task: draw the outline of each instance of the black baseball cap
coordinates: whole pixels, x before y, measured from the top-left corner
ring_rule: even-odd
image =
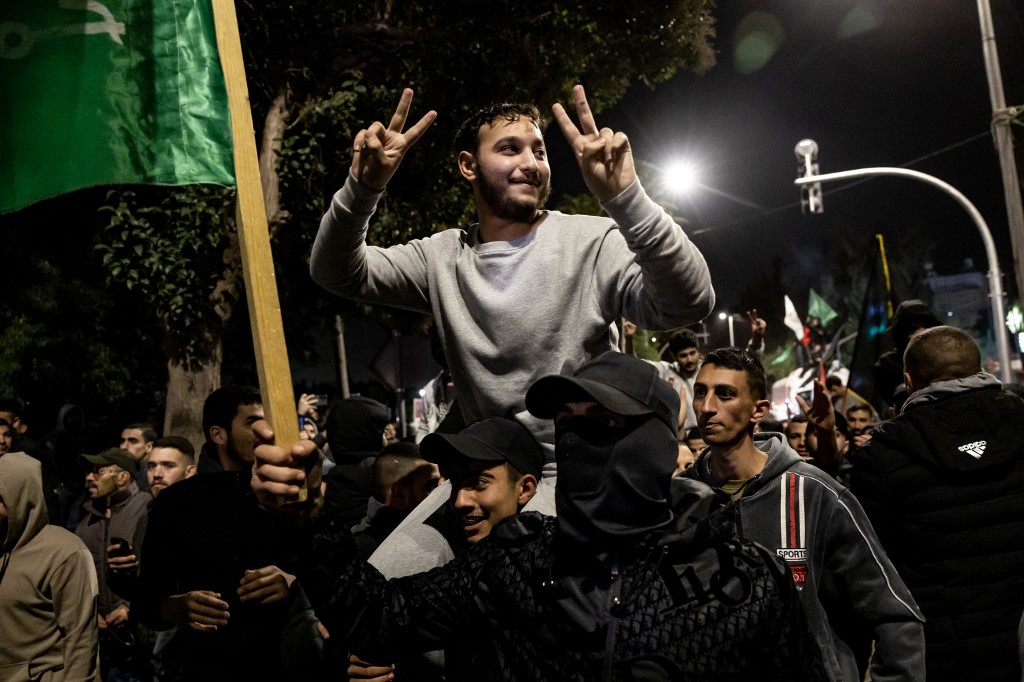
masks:
[[[570,375],[550,375],[540,378],[531,385],[526,395],[525,404],[530,413],[541,419],[552,419],[565,403],[583,400],[593,400],[612,412],[627,416],[654,414],[676,432],[680,405],[679,396],[669,383],[661,379],[654,365],[629,355],[614,351],[609,351],[585,363]]]
[[[528,429],[518,421],[502,418],[489,418],[475,423],[456,434],[431,433],[420,442],[420,452],[424,459],[440,465],[450,457],[463,457],[476,460],[501,462],[505,461],[513,465],[520,473],[540,476],[543,463],[543,453]]]
[[[91,455],[83,454],[82,459],[93,465],[107,466],[108,465],[115,465],[133,474],[137,472],[139,468],[138,462],[127,450],[116,448],[110,448],[96,455]]]

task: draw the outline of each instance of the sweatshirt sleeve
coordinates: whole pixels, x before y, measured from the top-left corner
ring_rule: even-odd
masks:
[[[637,180],[619,195],[605,204],[605,209],[618,227],[629,251],[606,244],[598,263],[598,278],[618,278],[613,284],[617,296],[618,314],[646,329],[668,329],[682,326],[704,319],[714,309],[715,297],[708,268],[703,256],[672,217],[647,195]]]
[[[822,536],[829,538],[819,598],[823,603],[849,603],[854,619],[872,630],[875,644],[870,671],[872,681],[924,680],[924,618],[912,596],[886,555],[861,507],[849,491],[842,489],[839,495],[839,506],[831,519],[829,532]]]
[[[375,210],[381,194],[365,187],[349,176],[344,185],[334,196],[330,207],[323,217],[311,252],[310,271],[312,279],[325,289],[337,295],[370,303],[380,303],[423,312],[430,312],[426,257],[430,239],[421,239],[387,248],[368,246],[366,242],[369,221]]]
[[[98,652],[98,630],[96,614],[96,599],[98,592],[97,578],[93,561],[89,551],[84,547],[75,552],[56,569],[52,578],[53,599],[56,621],[63,634],[64,666],[59,679],[65,682],[99,681]]]

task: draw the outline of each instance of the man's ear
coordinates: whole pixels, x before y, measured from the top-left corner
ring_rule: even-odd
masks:
[[[389,489],[389,496],[385,503],[389,506],[400,509],[404,509],[408,501],[407,487],[400,482],[394,482]]]
[[[184,478],[189,478],[195,474],[197,470],[195,465],[189,465],[186,466]]]
[[[538,480],[536,476],[532,474],[524,474],[517,483],[519,487],[519,494],[517,500],[517,505],[521,508],[529,502],[537,492]]]
[[[209,436],[211,441],[218,445],[226,445],[228,441],[228,431],[222,427],[217,425],[215,425],[210,427],[209,432]]]
[[[461,151],[458,156],[458,166],[460,174],[471,183],[477,179],[477,165],[475,156],[467,151]]]
[[[757,423],[763,420],[769,416],[771,411],[771,401],[767,400],[759,400],[755,402],[754,410],[751,419],[751,423]]]
[[[912,379],[908,372],[903,372],[904,383],[906,386],[908,395],[913,394],[914,390]]]

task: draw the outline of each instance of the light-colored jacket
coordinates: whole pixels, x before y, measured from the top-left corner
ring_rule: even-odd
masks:
[[[98,630],[96,615],[97,579],[91,556],[81,540],[65,529],[47,524],[47,510],[43,496],[41,469],[38,461],[22,453],[9,453],[0,457],[0,497],[6,507],[7,523],[0,561],[0,679],[4,682],[24,682],[40,680],[47,682],[99,681]]]

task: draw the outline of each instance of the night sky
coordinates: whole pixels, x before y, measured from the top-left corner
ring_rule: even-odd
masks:
[[[824,256],[839,230],[848,232],[867,249],[876,230],[891,234],[925,225],[936,250],[936,268],[940,274],[958,272],[963,258],[970,255],[982,271],[986,266],[981,238],[965,212],[937,189],[906,179],[876,179],[836,192],[847,183],[825,185],[824,215],[801,215],[796,178],[795,144],[806,136],[818,141],[821,173],[873,166],[907,166],[950,182],[977,205],[993,232],[1009,290],[1013,291],[1008,229],[997,155],[989,131],[990,107],[976,3],[968,0],[723,0],[716,11],[718,64],[706,75],[683,74],[651,91],[637,85],[620,105],[598,117],[598,123],[628,132],[637,158],[664,167],[683,156],[700,168],[702,187],[676,201],[688,222],[687,231],[707,257],[722,311],[758,304],[742,296],[752,274],[768,268],[774,255],[783,256],[785,279],[799,308],[805,305],[808,286],[819,287]],[[1024,39],[1020,0],[991,0],[1007,104],[1024,104]]]

